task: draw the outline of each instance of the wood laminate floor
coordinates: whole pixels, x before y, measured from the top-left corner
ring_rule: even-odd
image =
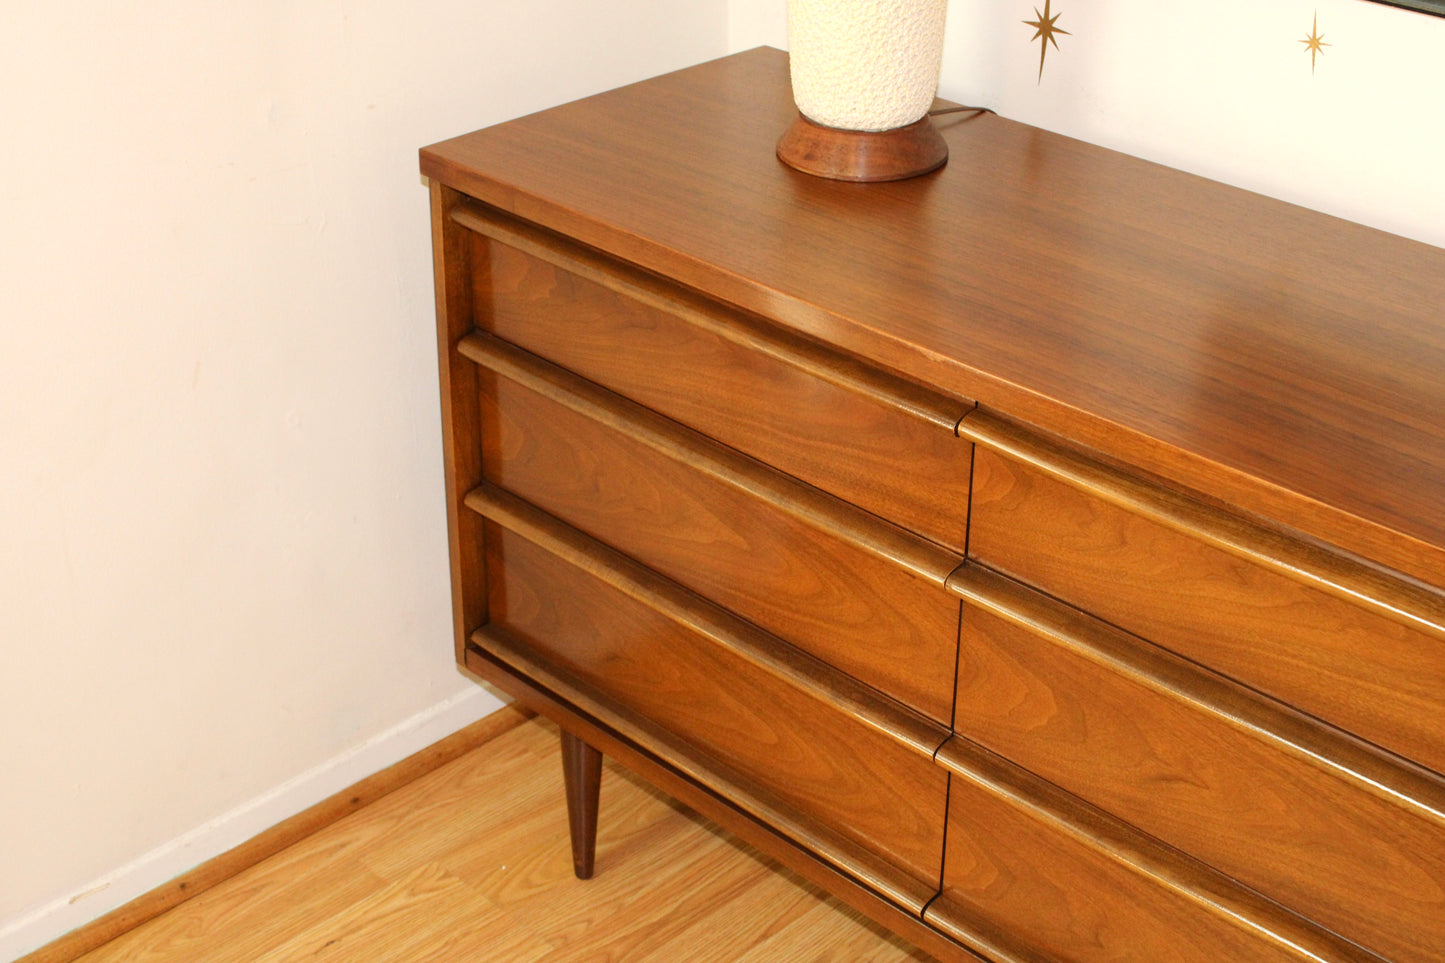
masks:
[[[535,718],[79,959],[85,963],[273,963],[322,960],[407,963],[465,961],[668,963],[823,963],[887,963],[928,960],[645,785],[609,761],[604,774],[595,878],[580,882],[572,875],[556,728]]]

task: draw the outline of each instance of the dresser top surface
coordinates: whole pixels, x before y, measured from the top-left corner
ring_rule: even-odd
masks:
[[[784,53],[762,48],[582,100],[435,145],[422,151],[423,173],[476,198],[982,405],[1441,585],[1445,570],[1445,251],[992,116],[946,115],[936,119],[951,152],[941,171],[903,182],[863,185],[826,181],[788,169],[774,157],[775,143],[794,115]]]

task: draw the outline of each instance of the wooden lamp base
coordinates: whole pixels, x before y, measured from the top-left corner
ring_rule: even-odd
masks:
[[[935,170],[947,162],[947,144],[927,116],[908,126],[880,132],[846,130],[822,126],[800,114],[778,142],[777,155],[783,162],[800,171],[829,179],[860,182],[879,182],[905,179]]]

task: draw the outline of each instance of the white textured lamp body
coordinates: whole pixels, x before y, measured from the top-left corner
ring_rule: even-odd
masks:
[[[936,92],[941,65],[947,0],[788,0],[789,48],[794,99],[801,113],[817,125],[851,131],[884,131],[911,125],[926,115]]]

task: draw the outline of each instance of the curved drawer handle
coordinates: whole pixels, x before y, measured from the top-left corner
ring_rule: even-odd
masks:
[[[1427,769],[1290,708],[1111,625],[1040,594],[1018,582],[978,564],[967,561],[948,579],[947,588],[970,604],[1116,674],[1204,712],[1227,725],[1391,803],[1445,828],[1445,779]]]
[[[1328,593],[1445,642],[1445,595],[1341,552],[1297,539],[1243,517],[1212,507],[1175,492],[1148,484],[1123,472],[1081,456],[989,412],[977,408],[960,419],[959,436],[1024,463],[1072,487],[1300,583]]]
[[[787,332],[682,287],[472,201],[464,200],[451,210],[451,220],[470,231],[515,248],[538,259],[744,347],[770,357],[834,385],[953,431],[972,403],[943,395]]]

